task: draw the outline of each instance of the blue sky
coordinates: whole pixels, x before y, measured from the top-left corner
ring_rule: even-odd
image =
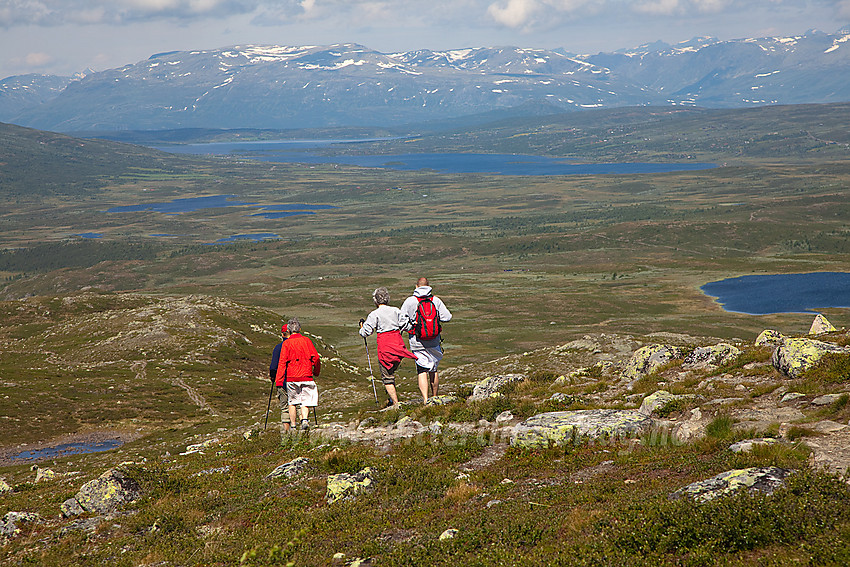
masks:
[[[658,40],[674,43],[705,35],[722,39],[801,35],[811,28],[832,33],[850,24],[850,0],[0,0],[0,78],[24,73],[71,74],[87,69],[100,70],[137,62],[163,51],[206,49],[242,44],[321,45],[336,43],[358,43],[383,52],[429,49],[440,50],[485,46],[560,47],[575,53],[593,53],[632,47]]]

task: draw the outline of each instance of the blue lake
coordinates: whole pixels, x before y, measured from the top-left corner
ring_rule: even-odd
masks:
[[[256,203],[236,200],[237,195],[218,195],[214,196],[174,199],[170,201],[120,206],[113,207],[106,210],[107,213],[120,213],[149,211],[170,214],[178,214],[206,209],[232,207],[250,207],[261,211],[247,216],[262,216],[268,218],[280,218],[300,214],[316,214],[315,211],[339,208],[333,205],[317,204],[276,204],[264,205]]]
[[[161,150],[173,153],[205,155],[233,155],[263,161],[288,163],[325,164],[330,163],[375,168],[383,168],[403,171],[430,170],[442,173],[471,173],[532,176],[551,175],[581,175],[659,173],[713,169],[717,164],[707,163],[624,163],[584,164],[562,159],[538,156],[509,154],[451,153],[432,153],[381,155],[347,155],[325,156],[304,149],[346,142],[334,139],[330,141],[301,140],[296,141],[239,142],[225,143],[191,144],[179,146],[156,146]],[[354,140],[347,143],[363,142],[369,140]]]
[[[726,311],[757,315],[780,313],[803,313],[825,308],[850,308],[850,273],[840,272],[816,272],[814,273],[766,275],[749,275],[707,283],[700,288],[707,295],[716,298]]]
[[[83,454],[106,451],[120,446],[124,443],[117,439],[95,442],[78,442],[63,444],[47,448],[28,451],[23,451],[17,454],[11,455],[11,460],[20,460],[24,461],[31,460],[56,458],[76,454]]]

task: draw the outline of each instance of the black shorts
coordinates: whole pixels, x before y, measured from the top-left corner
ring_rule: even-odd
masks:
[[[402,360],[397,360],[389,369],[380,364],[379,365],[381,372],[381,377],[383,385],[394,385],[395,383],[394,374],[398,368]]]

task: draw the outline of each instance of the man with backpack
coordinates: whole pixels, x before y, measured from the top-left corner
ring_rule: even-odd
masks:
[[[409,338],[410,349],[416,357],[416,365],[419,387],[423,397],[423,403],[427,403],[429,396],[429,387],[432,396],[438,395],[439,382],[437,369],[443,354],[441,346],[441,323],[451,321],[452,315],[440,298],[434,296],[426,278],[420,277],[412,295],[405,300],[401,308],[402,313],[410,319]]]
[[[297,318],[288,320],[287,329],[290,335],[282,344],[276,376],[276,386],[286,386],[289,415],[291,427],[296,427],[297,417],[296,407],[300,405],[300,430],[309,430],[309,408],[318,406],[318,392],[314,377],[319,375],[321,368],[320,357],[310,339],[300,334],[301,326]]]

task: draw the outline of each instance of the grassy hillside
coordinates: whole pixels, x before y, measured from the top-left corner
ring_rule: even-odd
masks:
[[[378,146],[382,150],[518,151],[604,160],[693,159],[727,164],[712,170],[654,175],[504,177],[251,162],[243,159],[180,158],[127,145],[3,127],[0,221],[0,448],[4,455],[73,438],[118,437],[127,443],[109,452],[42,461],[61,476],[38,484],[29,463],[3,463],[0,474],[14,489],[0,498],[1,511],[36,511],[45,520],[28,525],[0,550],[3,564],[155,565],[332,564],[335,552],[383,564],[745,565],[846,564],[849,519],[847,485],[811,469],[805,437],[816,457],[844,452],[848,410],[846,368],[839,363],[792,381],[772,368],[769,349],[750,346],[766,327],[797,335],[808,331],[812,314],[753,316],[725,312],[698,288],[708,281],[745,274],[845,270],[850,262],[850,167],[846,159],[847,106],[837,105],[712,112],[689,109],[661,115],[649,108],[520,121]],[[399,388],[407,416],[435,430],[387,443],[350,441],[364,423],[392,439],[401,412],[376,412],[358,320],[372,309],[371,290],[383,284],[400,304],[424,274],[455,315],[444,331],[443,388],[466,399],[469,380],[513,372],[523,378],[489,400],[420,407],[412,366],[400,370]],[[500,412],[510,410],[517,421],[542,411],[637,408],[644,396],[660,388],[698,397],[666,408],[663,419],[700,421],[705,435],[686,444],[661,443],[651,437],[625,447],[580,445],[527,451],[481,439]],[[327,436],[281,440],[275,427],[247,442],[241,434],[260,427],[268,402],[267,363],[283,319],[298,316],[326,358],[319,421]],[[738,497],[705,507],[667,500],[673,490],[732,468],[771,465],[796,469],[790,488],[771,497]],[[144,491],[124,516],[58,519],[58,507],[87,481],[123,461]],[[620,376],[631,353],[644,344],[673,342],[686,352],[722,340],[735,342],[745,352],[723,366],[693,370],[676,360],[626,388]],[[377,469],[376,489],[353,501],[330,505],[324,498],[329,474]],[[105,212],[112,207],[231,195],[228,206],[181,212]],[[311,459],[303,476],[287,481],[264,479],[273,468],[296,457]],[[731,441],[768,435],[784,444],[743,455],[727,450]],[[277,235],[272,241],[211,245],[223,238],[256,234]],[[313,213],[275,218],[256,216],[277,206]],[[826,311],[836,327],[850,326],[845,308]],[[808,401],[788,406],[781,398],[796,389]],[[838,396],[821,407],[808,402],[824,393]],[[438,540],[447,527],[460,530],[453,541]],[[205,442],[206,450],[184,454],[188,445]],[[847,346],[846,332],[826,338]]]

